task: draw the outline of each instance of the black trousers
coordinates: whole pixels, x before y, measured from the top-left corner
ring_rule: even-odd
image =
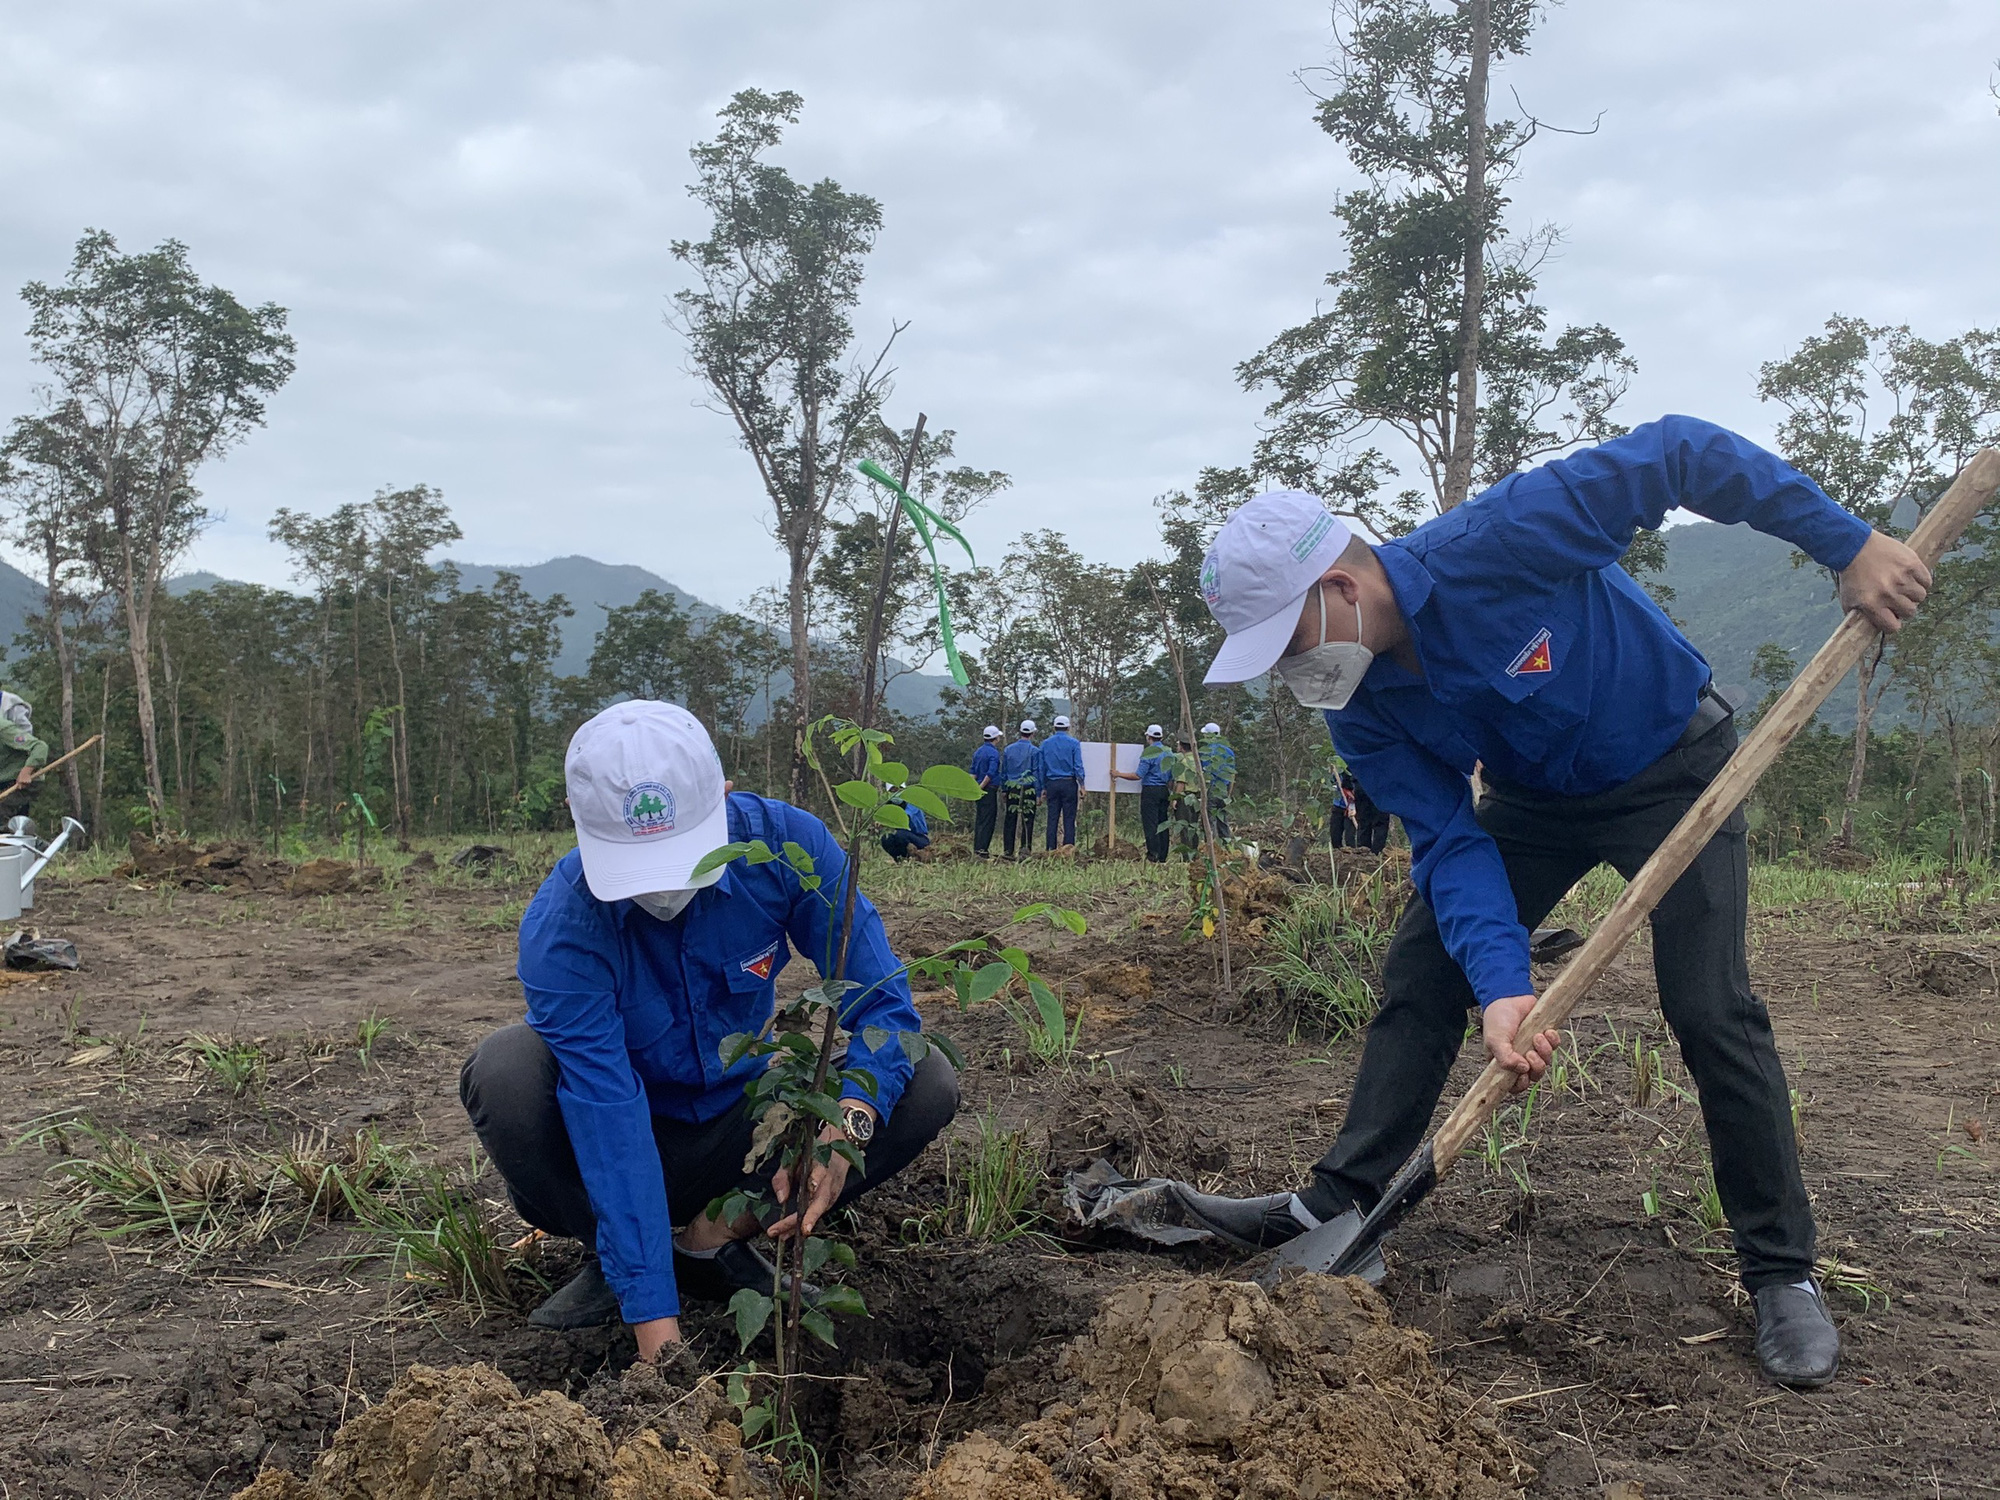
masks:
[[[929,847],[929,838],[921,840],[911,831],[897,829],[884,833],[880,839],[881,848],[894,860],[900,861],[908,857],[915,850]]]
[[[1365,847],[1378,854],[1385,849],[1390,829],[1390,814],[1377,812],[1360,820],[1355,830],[1355,847]]]
[[[560,1066],[544,1041],[528,1025],[518,1023],[497,1030],[482,1041],[462,1068],[459,1092],[478,1139],[502,1175],[516,1209],[527,1223],[552,1235],[596,1245],[596,1222],[556,1097]],[[754,1128],[743,1101],[714,1120],[695,1125],[656,1115],[651,1119],[670,1215],[677,1228],[702,1215],[713,1201],[740,1186],[768,1182],[769,1168],[753,1177],[741,1171]],[[843,1204],[884,1182],[908,1165],[953,1118],[959,1101],[957,1074],[941,1053],[933,1049],[917,1064],[907,1088],[864,1152],[866,1174],[850,1172],[840,1200]]]
[[[1806,1279],[1814,1265],[1815,1227],[1797,1160],[1788,1089],[1766,1008],[1750,988],[1745,947],[1748,878],[1745,819],[1739,807],[1652,913],[1654,964],[1661,1005],[1697,1087],[1721,1202],[1730,1223],[1746,1289]],[[1431,908],[1413,898],[1401,918],[1383,965],[1384,1001],[1371,1026],[1343,1127],[1303,1197],[1323,1218],[1351,1206],[1369,1208],[1424,1135],[1464,1037],[1473,994],[1461,969],[1445,950]],[[1477,817],[1500,848],[1523,926],[1534,929],[1578,879],[1602,862],[1632,877],[1724,764],[1737,743],[1733,723],[1725,722],[1691,745],[1671,751],[1631,780],[1596,797],[1562,798],[1492,784]]]
[[[1058,834],[1063,845],[1074,845],[1076,841],[1076,823],[1079,795],[1078,780],[1072,776],[1049,777],[1045,783],[1046,821],[1046,848],[1053,851],[1058,845]]]
[[[1032,784],[1005,788],[1006,808],[1003,829],[1003,853],[1010,858],[1016,855],[1017,829],[1022,852],[1028,852],[1032,847],[1038,794]]]
[[[1001,792],[997,783],[985,789],[976,805],[974,830],[973,849],[976,856],[984,857],[988,855],[997,824]]]
[[[1362,839],[1357,822],[1344,811],[1336,810],[1330,815],[1329,828],[1331,846],[1336,848],[1349,847],[1362,848]]]
[[[1142,785],[1140,791],[1140,816],[1146,848],[1146,856],[1149,862],[1164,863],[1168,856],[1169,844],[1168,823],[1170,788],[1166,783]]]

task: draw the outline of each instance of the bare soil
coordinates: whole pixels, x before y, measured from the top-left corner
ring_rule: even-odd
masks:
[[[1988,1128],[2000,1077],[1994,914],[1873,927],[1832,903],[1756,917],[1752,961],[1802,1102],[1800,1129],[1848,1357],[1832,1388],[1802,1396],[1763,1383],[1725,1243],[1700,1214],[1704,1137],[1653,997],[1644,945],[1620,960],[1579,1022],[1568,1084],[1495,1132],[1493,1166],[1469,1156],[1392,1244],[1383,1294],[1247,1294],[1214,1252],[1155,1253],[1053,1233],[992,1248],[948,1237],[914,1245],[907,1225],[946,1198],[941,1151],[860,1204],[851,1227],[872,1318],[847,1322],[806,1407],[831,1495],[1209,1495],[1320,1495],[1973,1496],[2000,1492],[2000,1205]],[[294,895],[262,869],[225,891],[176,870],[42,890],[37,925],[78,942],[83,970],[0,982],[0,1092],[15,1148],[0,1159],[0,1496],[190,1499],[315,1480],[343,1422],[407,1404],[411,1368],[491,1367],[478,1399],[506,1412],[545,1393],[577,1401],[631,1465],[652,1460],[625,1376],[633,1346],[622,1328],[550,1335],[508,1309],[475,1318],[404,1279],[347,1223],[292,1227],[194,1258],[160,1232],[57,1243],[35,1229],[60,1191],[51,1173],[90,1143],[31,1123],[75,1111],[144,1145],[228,1154],[362,1129],[456,1162],[472,1145],[456,1094],[457,1069],[480,1035],[519,1016],[512,933],[537,872],[421,873],[379,889],[327,877],[332,894]],[[1245,1192],[1291,1185],[1333,1137],[1358,1049],[1322,1046],[1265,1002],[1219,999],[1211,952],[1129,898],[1102,897],[1086,937],[1041,936],[1038,960],[1084,1008],[1087,1057],[1066,1073],[1030,1066],[1006,1016],[922,1001],[971,1056],[960,1132],[985,1110],[1047,1150],[1052,1182],[1093,1156]],[[898,946],[925,952],[1004,916],[995,910],[885,907]],[[259,1043],[268,1079],[234,1098],[180,1046],[194,1034]],[[735,1343],[718,1308],[689,1316],[705,1369],[732,1364]],[[683,1436],[720,1475],[728,1454],[719,1416]],[[1372,1391],[1404,1415],[1397,1424],[1312,1393]],[[370,1015],[392,1023],[364,1065],[355,1030]],[[559,1284],[574,1248],[544,1247],[538,1273]],[[1663,1079],[1640,1088],[1649,1047],[1663,1054]],[[570,1467],[611,1461],[583,1436]]]

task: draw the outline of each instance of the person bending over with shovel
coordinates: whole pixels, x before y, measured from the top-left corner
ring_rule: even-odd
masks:
[[[1779,536],[1838,574],[1840,603],[1891,633],[1923,602],[1931,574],[1914,552],[1845,511],[1780,458],[1708,422],[1671,415],[1614,440],[1515,475],[1400,539],[1370,546],[1307,493],[1271,492],[1245,503],[1220,530],[1199,574],[1205,602],[1228,635],[1205,680],[1233,684],[1276,670],[1304,706],[1324,710],[1335,746],[1381,808],[1402,818],[1411,840],[1415,889],[1382,964],[1382,993],[1338,1138],[1290,1200],[1237,1200],[1232,1238],[1272,1246],[1350,1210],[1368,1211],[1423,1137],[1477,1003],[1486,1051],[1526,1089],[1543,1076],[1559,1037],[1517,1034],[1534,1001],[1528,935],[1586,871],[1606,862],[1630,878],[1688,810],[1737,745],[1730,704],[1714,688],[1708,663],[1617,563],[1639,527],[1657,528],[1674,507]],[[1765,1006],[1750,989],[1745,940],[1748,882],[1745,819],[1737,808],[1651,915],[1658,995],[1696,1086],[1743,1283],[1756,1302],[1758,1360],[1772,1379],[1802,1388],[1826,1384],[1838,1369],[1839,1339],[1814,1280],[1815,1226],[1797,1158],[1786,1083]],[[1482,763],[1485,794],[1475,806],[1468,778]]]
[[[774,1014],[774,983],[794,947],[824,962],[838,917],[782,860],[752,866],[738,860],[695,877],[701,857],[727,843],[761,839],[770,849],[801,845],[827,893],[842,891],[846,856],[817,817],[781,802],[731,791],[706,728],[684,709],[664,702],[630,701],[606,709],[579,729],[568,747],[565,778],[579,846],[560,860],[529,905],[520,928],[518,968],[528,1016],[481,1041],[461,1073],[461,1100],[523,1219],[547,1233],[585,1243],[585,1267],[529,1316],[539,1326],[562,1329],[603,1325],[622,1315],[646,1360],[678,1340],[682,1292],[722,1300],[744,1286],[770,1291],[775,1269],[751,1244],[764,1230],[753,1216],[729,1224],[707,1216],[710,1202],[738,1187],[765,1187],[785,1209],[767,1234],[810,1233],[828,1212],[904,1169],[956,1114],[959,1082],[949,1062],[933,1047],[913,1067],[895,1034],[922,1028],[876,908],[857,895],[847,959],[846,1066],[872,1077],[874,1094],[852,1085],[823,1141],[845,1136],[865,1154],[865,1177],[837,1154],[817,1170],[802,1220],[783,1169],[755,1180],[742,1170],[753,1132],[743,1093],[760,1060],[722,1067],[724,1037],[760,1030]],[[863,1028],[890,1034],[871,1048]]]

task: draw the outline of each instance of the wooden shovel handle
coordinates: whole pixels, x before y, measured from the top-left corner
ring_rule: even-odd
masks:
[[[1726,819],[1746,798],[1781,751],[1812,718],[1829,693],[1881,636],[1861,612],[1849,612],[1830,638],[1759,721],[1721,771],[1623,891],[1609,912],[1528,1014],[1518,1034],[1531,1037],[1560,1026]],[[1986,449],[1975,456],[1924,518],[1907,544],[1932,567],[2000,489],[2000,450]],[[1440,1176],[1510,1094],[1517,1075],[1491,1061],[1438,1131],[1433,1142],[1436,1168]]]
[[[35,770],[34,779],[41,780],[100,741],[102,737],[101,733],[92,736],[86,741],[54,760]]]

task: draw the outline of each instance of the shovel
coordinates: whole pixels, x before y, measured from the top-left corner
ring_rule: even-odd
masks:
[[[1828,641],[1765,714],[1692,807],[1628,885],[1597,928],[1524,1019],[1518,1035],[1533,1036],[1560,1026],[1734,809],[1744,801],[1776,757],[1814,715],[1831,690],[1881,637],[1859,611],[1849,613]],[[1258,1281],[1268,1289],[1288,1273],[1379,1274],[1381,1242],[1430,1192],[1511,1093],[1517,1075],[1491,1061],[1437,1131],[1402,1167],[1369,1214],[1353,1209],[1296,1238],[1278,1250]],[[2000,489],[2000,450],[1986,448],[1972,459],[1910,537],[1909,545],[1931,568]]]

